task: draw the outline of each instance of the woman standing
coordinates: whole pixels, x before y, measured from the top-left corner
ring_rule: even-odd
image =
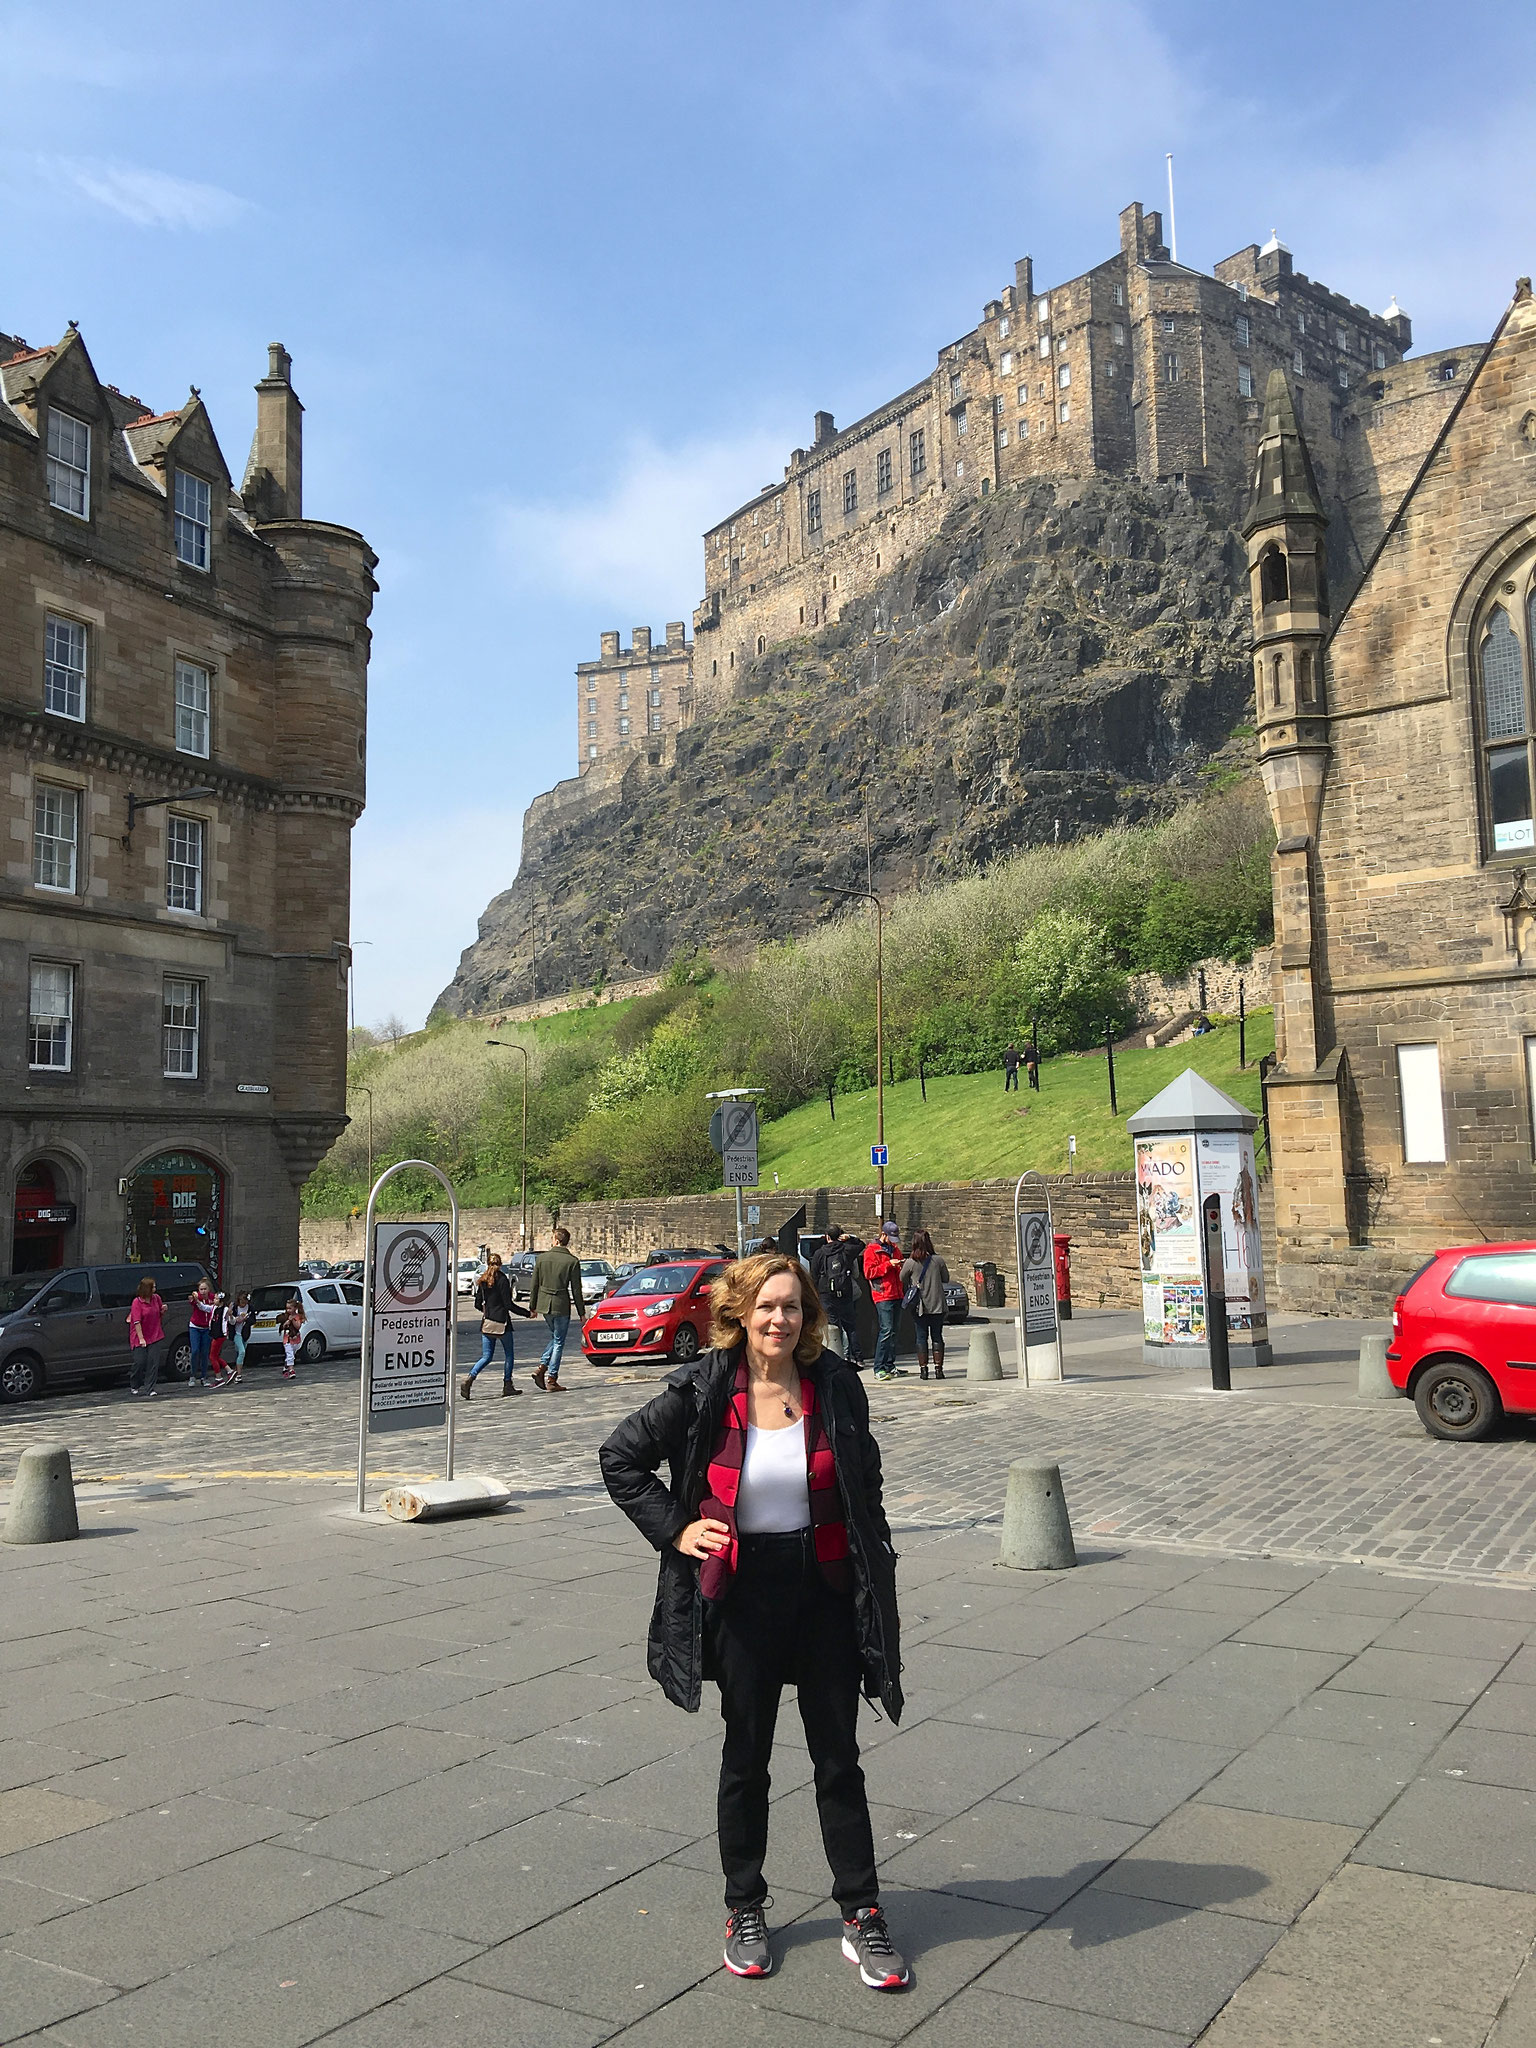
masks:
[[[190,1350],[188,1385],[206,1388],[213,1319],[218,1305],[212,1282],[205,1277],[189,1300],[189,1338]]]
[[[804,1268],[775,1250],[732,1264],[712,1287],[712,1350],[670,1375],[661,1394],[621,1424],[601,1448],[601,1467],[609,1492],[661,1554],[659,1593],[651,1624],[647,1666],[670,1700],[697,1712],[705,1676],[718,1681],[725,1728],[718,1796],[718,1828],[727,1910],[724,1964],[736,1976],[765,1976],[774,1967],[765,1916],[770,1759],[781,1690],[793,1684],[814,1768],[818,1813],[843,1925],[842,1950],[873,1989],[904,1989],[912,1974],[891,1942],[880,1907],[871,1827],[856,1738],[860,1690],[898,1721],[902,1708],[894,1552],[883,1506],[880,1454],[870,1431],[866,1396],[857,1375],[822,1347],[825,1313]],[[670,1489],[655,1475],[664,1458],[671,1467]]]
[[[478,1363],[457,1383],[460,1397],[467,1400],[471,1394],[474,1380],[485,1367],[493,1362],[496,1342],[501,1341],[504,1357],[503,1396],[519,1395],[522,1391],[513,1382],[514,1350],[510,1321],[514,1306],[510,1282],[503,1269],[500,1255],[493,1252],[488,1255],[487,1267],[479,1276],[474,1293],[474,1307],[481,1316],[482,1350]]]
[[[928,1354],[932,1347],[935,1379],[944,1380],[944,1291],[950,1277],[946,1262],[936,1256],[930,1234],[921,1228],[912,1237],[909,1253],[900,1268],[905,1300],[915,1323],[920,1379],[929,1379]]]
[[[127,1315],[131,1361],[129,1389],[131,1394],[153,1397],[155,1393],[164,1333],[164,1304],[151,1277],[146,1275],[140,1281],[137,1295],[130,1304]]]

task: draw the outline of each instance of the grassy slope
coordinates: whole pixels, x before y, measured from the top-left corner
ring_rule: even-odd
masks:
[[[1247,1019],[1247,1071],[1238,1069],[1238,1028],[1235,1022],[1179,1046],[1116,1054],[1118,1115],[1110,1115],[1104,1055],[1060,1056],[1042,1064],[1040,1094],[1031,1094],[1022,1079],[1019,1093],[1003,1093],[1001,1072],[929,1079],[926,1105],[916,1081],[898,1083],[884,1092],[889,1183],[1003,1177],[1032,1168],[1052,1173],[1066,1170],[1068,1133],[1077,1135],[1077,1171],[1130,1169],[1133,1150],[1123,1120],[1190,1066],[1255,1112],[1259,1109],[1258,1057],[1273,1050],[1273,1015],[1263,1010]],[[876,1099],[874,1090],[838,1099],[835,1124],[824,1101],[803,1105],[764,1128],[760,1157],[762,1180],[771,1186],[774,1172],[786,1188],[864,1184],[872,1178],[868,1151],[875,1135]]]

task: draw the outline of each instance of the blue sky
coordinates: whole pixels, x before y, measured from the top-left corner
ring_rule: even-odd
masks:
[[[605,630],[689,617],[702,589],[701,529],[777,474],[821,406],[848,420],[928,371],[937,347],[969,328],[1027,252],[1045,286],[1108,255],[1124,203],[1162,204],[1165,149],[1176,152],[1180,258],[1202,267],[1278,227],[1301,269],[1377,309],[1395,292],[1425,349],[1485,336],[1535,253],[1536,126],[1531,103],[1536,10],[1509,0],[1472,0],[1453,16],[1415,0],[1295,1],[1280,13],[1190,1],[1076,0],[1070,7],[906,0],[534,5],[266,0],[257,8],[75,2],[67,8],[0,4],[7,257],[0,327],[42,344],[78,318],[100,375],[166,409],[199,384],[238,479],[269,339],[287,343],[306,410],[305,510],[362,528],[381,557],[372,672],[369,808],[354,843],[358,1020],[422,1019],[488,901],[515,873],[525,804],[575,766],[572,670]]]

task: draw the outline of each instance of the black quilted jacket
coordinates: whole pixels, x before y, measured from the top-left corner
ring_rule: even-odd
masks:
[[[600,1449],[601,1470],[610,1495],[661,1554],[658,1590],[649,1632],[648,1668],[669,1698],[689,1712],[698,1711],[708,1661],[698,1563],[673,1548],[674,1539],[697,1515],[705,1493],[707,1468],[736,1371],[737,1354],[712,1350],[667,1377],[662,1393],[619,1425]],[[817,1388],[842,1498],[854,1577],[855,1610],[866,1697],[879,1700],[895,1722],[903,1708],[894,1552],[883,1504],[880,1453],[870,1430],[866,1392],[856,1373],[830,1352],[805,1369]],[[664,1459],[670,1467],[670,1487],[656,1476]]]

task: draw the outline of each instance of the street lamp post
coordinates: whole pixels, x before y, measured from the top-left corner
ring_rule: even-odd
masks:
[[[527,1160],[527,1131],[529,1064],[529,1056],[526,1048],[515,1042],[488,1039],[485,1044],[515,1051],[521,1055],[524,1065],[522,1081],[521,1201],[520,1250],[526,1251],[528,1247]]]
[[[127,794],[127,829],[121,843],[125,850],[131,848],[133,831],[139,814],[148,809],[183,801],[192,801],[215,796],[216,792],[212,787],[199,785],[162,796],[141,798],[131,789]]]
[[[373,1182],[374,1136],[373,1123],[373,1091],[367,1087],[357,1086],[354,1091],[367,1097],[368,1105],[368,1131],[367,1142],[368,1164],[368,1184],[371,1189]]]
[[[877,1149],[883,1156],[884,1146],[883,1092],[885,1073],[883,1035],[883,904],[873,889],[850,889],[826,885],[816,885],[817,892],[857,900],[867,900],[875,906],[877,933],[876,994],[876,1037]],[[877,1194],[880,1223],[885,1222],[885,1166],[877,1165]]]
[[[350,1015],[349,1044],[351,1051],[356,1052],[355,978],[355,949],[362,945],[370,945],[374,942],[356,938],[349,943],[348,975]]]

